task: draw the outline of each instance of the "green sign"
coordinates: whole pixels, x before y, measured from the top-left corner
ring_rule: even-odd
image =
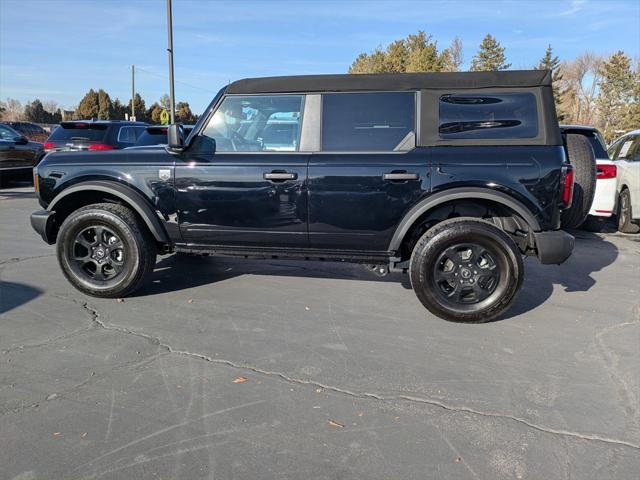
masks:
[[[169,114],[167,110],[165,109],[163,109],[160,115],[161,124],[164,125],[168,125],[169,123]]]

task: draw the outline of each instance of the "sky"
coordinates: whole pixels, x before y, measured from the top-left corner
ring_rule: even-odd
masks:
[[[549,43],[560,59],[570,59],[587,50],[604,55],[623,50],[634,58],[640,56],[640,0],[436,1],[373,1],[299,0],[277,1],[173,0],[175,84],[176,101],[188,101],[196,114],[202,112],[218,90],[228,82],[245,77],[346,72],[357,55],[421,30],[433,36],[441,50],[457,36],[464,45],[464,67],[468,67],[483,37],[489,32],[502,43],[513,69],[529,68],[536,64]],[[131,64],[136,65],[136,88],[149,106],[168,90],[166,0],[0,0],[0,99],[16,98],[23,103],[35,99],[57,101],[68,109],[73,108],[90,88],[103,88],[113,97],[128,101],[131,94]]]

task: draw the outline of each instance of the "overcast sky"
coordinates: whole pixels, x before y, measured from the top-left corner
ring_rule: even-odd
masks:
[[[635,57],[640,55],[640,0],[492,1],[304,1],[234,1],[173,0],[176,98],[190,103],[194,112],[201,113],[218,89],[230,81],[244,77],[320,73],[345,73],[357,54],[421,30],[433,35],[440,49],[446,47],[456,35],[463,41],[465,67],[469,63],[484,35],[489,32],[502,43],[513,68],[528,68],[538,62],[549,42],[560,59],[571,58],[586,50],[606,55],[620,49]],[[55,100],[67,107],[75,106],[89,88],[103,88],[113,97],[127,100],[130,96],[130,64],[139,68],[135,86],[149,105],[167,91],[166,18],[165,0],[73,0],[0,0],[0,98]]]

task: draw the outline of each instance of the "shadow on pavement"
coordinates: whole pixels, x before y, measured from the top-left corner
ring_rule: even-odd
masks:
[[[527,312],[534,309],[545,302],[552,295],[554,285],[559,285],[567,292],[585,292],[591,289],[597,282],[591,275],[614,263],[618,255],[618,248],[601,235],[584,231],[573,231],[569,232],[576,237],[576,244],[572,255],[563,265],[541,265],[533,258],[525,260],[525,280],[521,291],[515,303],[507,313],[499,318],[499,320],[507,319]]]
[[[15,308],[23,305],[29,302],[43,293],[41,290],[25,284],[4,281],[0,281],[0,314],[3,314]]]
[[[364,265],[326,262],[320,262],[257,260],[246,260],[226,257],[203,257],[180,255],[172,255],[159,261],[150,282],[133,296],[143,296],[187,289],[222,281],[242,275],[275,275],[308,278],[348,279],[366,281],[391,282],[400,282],[407,290],[411,288],[408,274],[392,273],[385,277],[379,277]],[[566,292],[585,292],[592,288],[596,282],[592,275],[613,263],[618,255],[618,248],[601,235],[582,231],[571,232],[576,238],[576,245],[572,257],[562,265],[542,265],[534,258],[525,259],[525,280],[521,291],[516,301],[509,311],[497,320],[504,320],[531,311],[546,301],[553,293],[554,285],[561,285]]]

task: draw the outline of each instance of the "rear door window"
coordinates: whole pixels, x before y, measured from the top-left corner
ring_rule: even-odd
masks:
[[[523,92],[519,93],[497,93],[493,94],[465,93],[452,93],[441,95],[439,99],[439,118],[438,131],[440,139],[504,139],[535,138],[538,134],[538,115],[536,97],[531,93]]]
[[[415,92],[373,92],[371,93],[338,93],[322,94],[322,124],[321,139],[323,151],[377,151],[384,152],[409,150],[415,146]]]

